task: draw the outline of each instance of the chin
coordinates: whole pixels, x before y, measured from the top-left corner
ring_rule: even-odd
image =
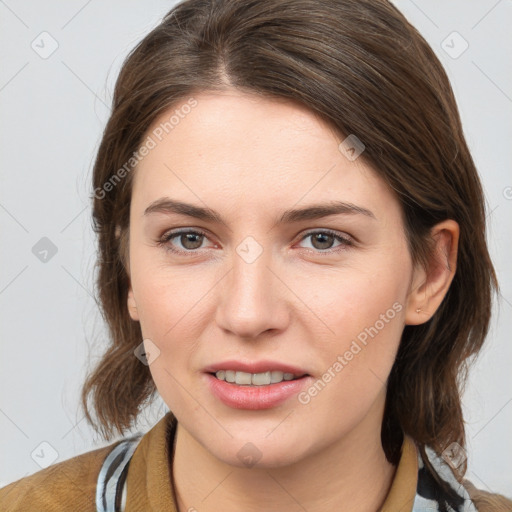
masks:
[[[264,436],[254,436],[250,438],[235,438],[226,443],[219,452],[219,442],[213,441],[211,446],[206,446],[213,456],[224,463],[238,468],[247,469],[255,468],[258,469],[285,467],[295,463],[306,455],[296,451],[299,443],[288,437],[286,443],[265,440]]]

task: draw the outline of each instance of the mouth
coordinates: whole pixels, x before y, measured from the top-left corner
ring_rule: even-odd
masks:
[[[263,372],[251,373],[239,370],[208,368],[208,371],[203,374],[206,378],[206,383],[211,393],[226,406],[234,409],[257,410],[270,409],[283,404],[299,393],[309,384],[313,381],[312,376],[295,368],[295,373],[278,370],[268,370]],[[291,370],[293,368],[289,367],[285,369]]]
[[[306,373],[295,374],[278,370],[272,370],[259,373],[252,373],[236,370],[219,370],[215,372],[206,372],[208,373],[217,379],[234,385],[251,387],[268,386],[274,384],[278,384],[284,381],[290,381],[297,380],[310,375]]]

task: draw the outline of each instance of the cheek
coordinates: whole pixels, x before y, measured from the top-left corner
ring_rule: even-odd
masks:
[[[164,258],[155,258],[154,254],[145,254],[141,249],[139,258],[135,259],[132,272],[132,282],[135,292],[143,339],[149,339],[158,347],[159,355],[150,366],[150,371],[159,391],[163,393],[168,389],[179,389],[179,384],[185,385],[185,381],[199,344],[200,334],[204,327],[202,323],[211,318],[211,310],[207,311],[208,303],[208,293],[219,279],[212,272],[195,270],[191,267],[177,266],[172,267],[164,262]],[[171,397],[166,397],[168,405]]]
[[[200,276],[193,268],[182,265],[171,264],[164,248],[149,246],[142,239],[141,234],[137,233],[130,239],[131,280],[139,314],[141,327],[144,337],[162,341],[166,334],[170,335],[190,319],[205,292],[207,274],[203,272]]]
[[[305,275],[298,281],[302,284],[298,292],[301,299],[313,314],[302,315],[302,321],[306,321],[309,328],[313,329],[318,339],[341,348],[349,341],[358,337],[363,342],[367,332],[376,326],[380,337],[393,339],[399,336],[402,328],[408,287],[405,266],[400,270],[392,268],[392,265],[383,264],[381,270],[374,264],[364,268],[347,268],[334,272],[319,274],[312,278]]]
[[[178,338],[178,333],[188,330],[193,330],[190,325],[194,318],[201,314],[202,308],[201,299],[208,289],[205,283],[191,279],[190,273],[184,274],[178,272],[160,271],[144,273],[138,283],[137,292],[137,303],[142,331],[145,337],[153,339],[160,344],[167,344],[169,340]]]
[[[336,326],[337,337],[328,346],[317,347],[317,352],[323,363],[320,374],[315,376],[315,381],[298,396],[300,408],[315,424],[322,428],[326,437],[337,437],[341,431],[348,432],[357,426],[369,412],[379,400],[384,400],[387,380],[395,359],[403,326],[401,304],[397,301],[382,308],[365,304],[366,309],[357,311],[347,308],[346,313],[341,315]],[[383,301],[386,306],[389,302]]]
[[[200,285],[200,280],[191,279],[190,271],[179,272],[175,270],[171,273],[167,268],[152,268],[148,265],[140,274],[137,283],[137,304],[143,338],[151,340],[158,348],[158,356],[149,366],[150,373],[158,391],[167,406],[176,413],[183,415],[185,410],[189,414],[194,414],[194,409],[197,405],[185,390],[190,388],[188,372],[198,346],[197,330],[194,324],[206,316],[201,299],[207,291],[206,285]]]
[[[402,269],[394,268],[394,263],[384,261],[379,265],[368,266],[372,271],[352,269],[340,273],[336,279],[326,275],[323,293],[313,293],[312,283],[303,288],[304,296],[309,296],[311,308],[321,318],[321,322],[309,315],[308,325],[310,330],[316,334],[316,352],[322,362],[319,368],[321,374],[315,386],[306,393],[303,403],[316,400],[315,410],[331,411],[346,418],[366,410],[375,399],[384,386],[394,361],[404,326],[405,306],[407,291],[407,262],[402,262]],[[314,282],[316,291],[323,283],[323,278]]]

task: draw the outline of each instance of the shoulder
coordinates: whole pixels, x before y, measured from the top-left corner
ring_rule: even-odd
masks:
[[[98,476],[101,467],[109,452],[123,440],[120,440],[105,447],[90,451],[48,467],[33,474],[20,479],[0,489],[0,509],[4,512],[14,512],[32,510],[43,510],[47,512],[53,512],[65,510],[96,511],[95,495]]]

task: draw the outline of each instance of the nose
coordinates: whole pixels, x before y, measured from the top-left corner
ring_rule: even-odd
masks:
[[[226,276],[219,284],[217,300],[216,320],[219,327],[240,338],[249,339],[256,339],[267,331],[275,333],[284,330],[289,320],[289,307],[286,297],[291,295],[278,271],[272,268],[272,256],[269,250],[265,249],[255,259],[247,258],[239,247],[232,259],[232,267]]]

